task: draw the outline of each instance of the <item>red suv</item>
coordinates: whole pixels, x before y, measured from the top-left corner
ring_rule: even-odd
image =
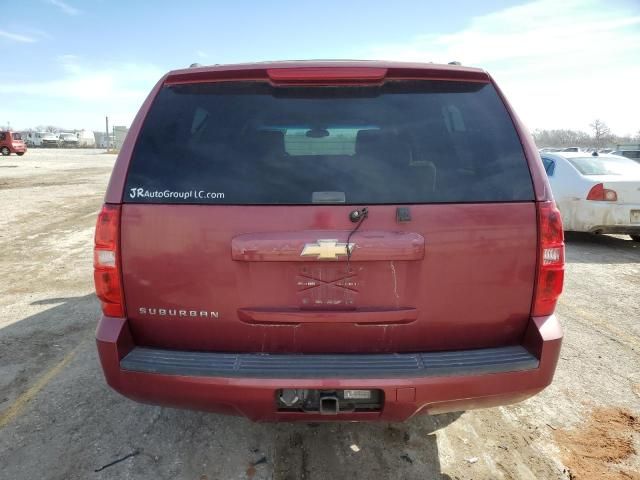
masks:
[[[0,131],[0,152],[3,156],[7,156],[15,152],[18,156],[22,156],[28,150],[22,138],[20,133],[11,131]]]
[[[554,310],[563,285],[564,247],[561,221],[536,146],[489,75],[484,70],[446,65],[352,61],[313,61],[201,67],[170,72],[159,81],[137,115],[116,162],[95,232],[95,283],[103,314],[96,332],[99,355],[108,385],[132,399],[149,403],[243,415],[254,420],[404,420],[416,414],[437,413],[500,405],[527,399],[551,383],[560,350],[562,332]]]

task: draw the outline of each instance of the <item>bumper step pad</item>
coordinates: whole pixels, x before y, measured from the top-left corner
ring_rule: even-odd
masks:
[[[186,376],[252,378],[363,378],[422,377],[477,375],[537,369],[539,360],[522,346],[505,347],[458,351],[418,353],[376,354],[275,354],[188,352],[137,347],[121,360],[120,367],[126,371]]]

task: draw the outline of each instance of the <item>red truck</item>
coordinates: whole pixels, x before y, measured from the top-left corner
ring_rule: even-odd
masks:
[[[536,146],[490,76],[484,70],[453,65],[359,61],[312,61],[210,66],[173,71],[161,78],[137,114],[118,157],[97,222],[94,253],[96,291],[103,308],[96,334],[99,356],[108,385],[124,395],[141,402],[245,416],[256,421],[376,420],[401,421],[416,416],[519,402],[539,392],[552,382],[563,335],[554,310],[563,285],[564,245],[561,221]]]
[[[0,155],[7,156],[15,152],[18,156],[22,156],[28,150],[22,138],[20,133],[11,131],[0,131]]]

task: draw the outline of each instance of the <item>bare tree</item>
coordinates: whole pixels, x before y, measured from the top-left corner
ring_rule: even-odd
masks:
[[[57,126],[51,125],[38,125],[36,128],[37,131],[42,131],[50,133],[57,133],[63,130],[62,128]]]
[[[593,131],[593,136],[595,143],[595,147],[598,149],[602,148],[607,141],[611,139],[611,132],[610,128],[606,124],[606,123],[599,119],[595,119],[590,125]]]
[[[565,129],[555,129],[553,130],[537,130],[533,132],[534,139],[539,147],[567,147],[572,146],[587,147],[592,144],[592,139],[587,133],[580,131]]]
[[[581,131],[565,129],[543,130],[538,129],[532,132],[535,141],[538,147],[564,147],[575,146],[585,148],[593,148],[598,142],[597,138],[585,132]],[[617,135],[611,132],[607,127],[608,134],[601,136],[600,141],[602,145],[611,144],[616,145],[625,144],[640,143],[640,130],[636,134],[622,135]],[[605,132],[600,130],[601,135]],[[601,121],[599,125],[604,125]]]

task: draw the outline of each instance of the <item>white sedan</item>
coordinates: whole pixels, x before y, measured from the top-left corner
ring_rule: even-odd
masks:
[[[565,230],[598,233],[629,234],[634,241],[640,242],[640,164],[624,157],[612,155],[594,155],[583,152],[556,152],[541,154],[557,205],[561,212]]]

